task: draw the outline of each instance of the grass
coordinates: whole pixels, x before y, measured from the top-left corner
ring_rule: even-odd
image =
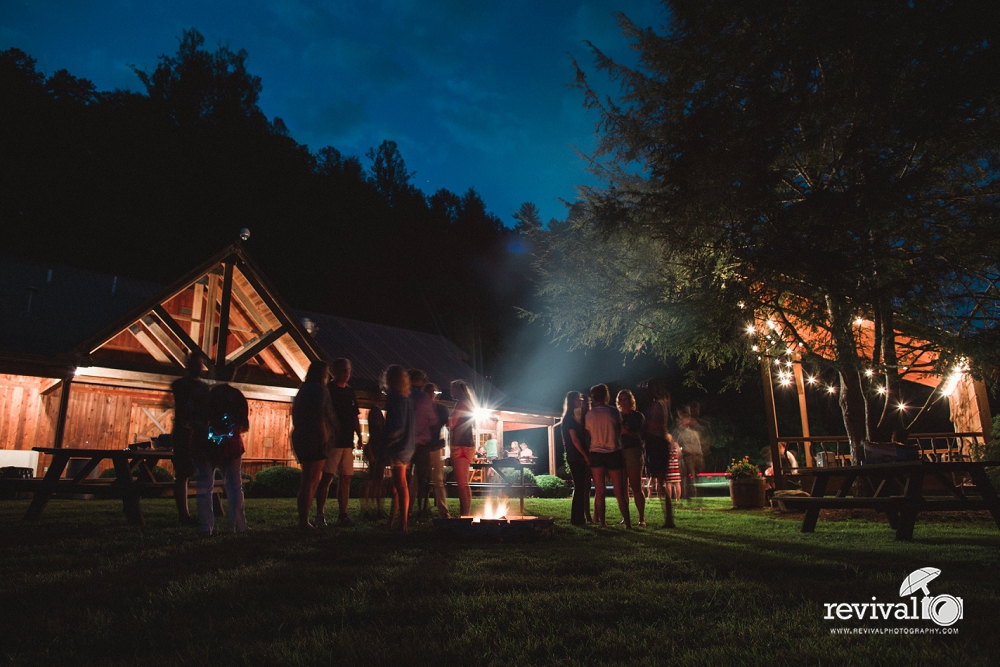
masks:
[[[1000,605],[997,583],[1000,533],[988,518],[921,518],[912,543],[898,543],[887,525],[870,517],[820,521],[815,534],[800,534],[798,518],[765,511],[733,511],[726,499],[709,499],[700,507],[677,509],[675,531],[580,528],[569,526],[569,500],[528,499],[527,513],[558,517],[555,538],[525,545],[448,541],[430,532],[429,521],[417,522],[407,537],[370,523],[306,534],[294,529],[294,500],[256,499],[247,501],[250,533],[201,538],[195,529],[179,527],[170,500],[143,501],[147,527],[126,526],[119,502],[52,500],[38,524],[20,523],[27,501],[0,501],[0,659],[10,665],[291,665],[526,664],[731,665],[996,665],[1000,647],[995,624]],[[965,616],[954,635],[834,635],[831,627],[937,627],[929,622],[824,621],[824,603],[897,602],[900,583],[912,570],[927,566],[942,569],[930,592],[963,597]],[[658,508],[651,511],[650,526],[663,519]]]

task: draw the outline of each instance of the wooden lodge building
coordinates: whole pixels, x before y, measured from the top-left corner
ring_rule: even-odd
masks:
[[[442,336],[296,310],[286,305],[238,241],[168,286],[16,258],[0,257],[0,464],[33,467],[39,476],[47,465],[30,448],[39,446],[121,449],[131,443],[145,441],[171,430],[173,411],[170,383],[182,374],[185,361],[193,351],[202,350],[210,360],[207,381],[231,383],[245,394],[250,404],[250,428],[245,440],[244,470],[252,473],[272,465],[296,465],[290,445],[291,403],[311,361],[345,357],[352,360],[352,385],[358,390],[363,432],[367,423],[367,412],[382,402],[377,380],[385,366],[394,363],[425,370],[432,382],[445,389],[454,378],[466,381],[488,407],[502,404],[506,398],[464,362],[469,357]],[[504,431],[541,428],[547,429],[550,471],[555,471],[554,426],[558,416],[549,412],[488,409],[477,424],[479,440],[501,436]]]

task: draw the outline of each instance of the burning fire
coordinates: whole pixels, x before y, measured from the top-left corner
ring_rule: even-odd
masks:
[[[498,519],[505,518],[508,510],[508,506],[506,501],[501,501],[494,507],[491,500],[487,499],[482,511],[474,516],[473,521],[475,523],[480,522],[481,519]]]

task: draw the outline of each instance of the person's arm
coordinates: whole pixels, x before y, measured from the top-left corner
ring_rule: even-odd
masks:
[[[570,438],[574,447],[580,452],[588,466],[590,465],[589,454],[581,442],[575,429],[569,429]]]

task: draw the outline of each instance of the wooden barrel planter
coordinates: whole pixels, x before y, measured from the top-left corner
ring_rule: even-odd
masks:
[[[744,509],[763,508],[766,503],[766,481],[760,477],[742,477],[729,480],[730,493],[732,504],[735,509]]]

